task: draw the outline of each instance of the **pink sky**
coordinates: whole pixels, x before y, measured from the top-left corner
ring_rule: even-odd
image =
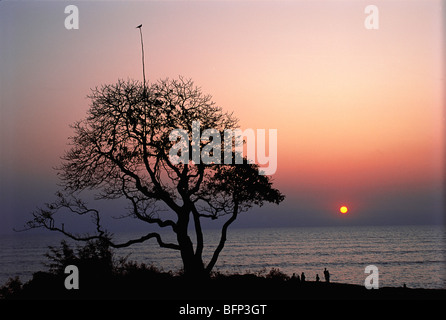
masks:
[[[356,215],[370,218],[370,212],[386,209],[385,205],[375,206],[380,194],[388,191],[412,197],[417,190],[426,194],[438,192],[443,183],[444,117],[443,30],[441,1],[373,1],[379,9],[380,30],[365,30],[364,25],[366,1],[290,1],[130,2],[74,2],[79,8],[80,30],[64,29],[65,2],[0,2],[1,69],[1,112],[2,174],[11,179],[16,175],[36,181],[55,181],[53,168],[66,148],[67,137],[73,134],[68,125],[84,116],[89,102],[86,98],[90,88],[128,78],[141,79],[141,63],[139,35],[135,25],[143,24],[147,74],[150,81],[162,78],[189,77],[225,109],[234,112],[243,128],[278,129],[278,170],[274,177],[276,184],[288,196],[283,208],[298,215],[300,208],[311,208],[322,217],[341,202],[359,206]],[[430,219],[438,215],[438,204],[428,208]],[[386,207],[391,212],[396,203]],[[367,208],[368,212],[361,213],[359,208]],[[32,203],[31,209],[42,203]]]

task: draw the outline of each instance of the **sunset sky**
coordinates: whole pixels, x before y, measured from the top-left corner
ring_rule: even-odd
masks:
[[[136,26],[143,23],[146,71],[148,81],[181,76],[190,78],[227,111],[233,111],[243,129],[278,129],[278,166],[273,178],[276,186],[287,196],[281,206],[266,206],[242,215],[234,225],[246,227],[377,224],[424,224],[444,222],[444,151],[445,147],[444,72],[445,3],[438,0],[400,1],[309,1],[77,1],[65,2],[47,1],[0,1],[0,218],[0,233],[10,233],[13,227],[20,228],[35,208],[53,200],[58,187],[55,169],[73,132],[69,125],[84,117],[89,107],[88,95],[91,88],[123,79],[142,79],[140,35]],[[367,30],[364,25],[366,6],[372,3],[379,8],[379,30]],[[66,30],[64,9],[70,3],[79,8],[79,30]],[[342,204],[350,209],[344,216],[338,212]]]

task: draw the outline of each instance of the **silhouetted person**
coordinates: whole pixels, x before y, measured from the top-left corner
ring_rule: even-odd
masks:
[[[330,276],[329,271],[325,268],[324,269],[324,277],[326,282],[328,283],[331,281],[329,280]]]
[[[320,275],[316,274],[316,282],[319,282],[320,280],[319,276]]]
[[[299,283],[300,281],[300,276],[295,274],[294,272],[291,279],[296,282]]]
[[[301,282],[305,282],[305,275],[303,271],[301,274]]]

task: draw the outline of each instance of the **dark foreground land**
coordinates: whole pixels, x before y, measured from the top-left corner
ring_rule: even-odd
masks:
[[[30,281],[23,284],[18,278],[9,280],[6,284],[0,284],[0,300],[37,300],[54,299],[61,300],[82,299],[95,300],[118,299],[144,299],[162,303],[162,301],[175,301],[179,303],[187,301],[241,301],[251,303],[262,301],[290,301],[298,299],[312,300],[329,299],[360,299],[364,300],[373,299],[391,300],[400,299],[446,299],[446,289],[381,288],[368,291],[364,286],[348,284],[317,282],[301,282],[274,268],[267,273],[263,271],[255,273],[229,275],[217,273],[205,278],[187,277],[183,273],[164,272],[154,267],[122,259],[116,260],[108,246],[98,242],[87,243],[84,247],[73,249],[63,240],[60,248],[52,248],[46,256],[50,262],[48,271],[35,273]],[[77,268],[77,281],[73,280],[72,273],[65,267],[70,265]],[[66,289],[75,283],[79,285],[77,289]]]
[[[262,300],[289,300],[302,299],[306,300],[333,299],[339,300],[346,299],[380,299],[384,300],[407,299],[446,299],[446,290],[440,289],[418,289],[387,287],[372,290],[368,290],[362,286],[349,284],[316,282],[297,282],[279,274],[262,276],[252,274],[238,275],[215,275],[210,278],[198,280],[188,279],[180,275],[174,275],[151,270],[138,271],[117,275],[91,275],[82,277],[81,272],[79,279],[79,289],[66,290],[64,283],[67,275],[44,272],[39,272],[34,275],[33,279],[24,284],[11,282],[3,286],[0,293],[4,299],[115,299],[185,300],[189,301],[200,300],[233,300],[253,301]]]

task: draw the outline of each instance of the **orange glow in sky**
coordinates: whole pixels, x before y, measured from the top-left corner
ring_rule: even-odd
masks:
[[[65,30],[64,2],[0,2],[2,122],[1,126],[2,170],[42,181],[43,177],[55,176],[54,169],[67,146],[67,138],[73,133],[69,125],[85,116],[90,102],[86,97],[95,86],[129,78],[141,80],[141,52],[138,25],[143,23],[146,77],[150,82],[179,75],[189,78],[225,110],[233,111],[243,129],[277,129],[277,168],[273,183],[288,197],[278,210],[287,210],[293,219],[329,219],[338,199],[349,199],[356,215],[375,219],[377,212],[425,208],[432,191],[443,187],[444,118],[443,19],[440,1],[373,1],[379,9],[379,30],[367,30],[364,26],[366,1],[309,1],[204,1],[79,2],[80,30]],[[418,206],[407,201],[422,193]],[[399,198],[398,205],[387,202]],[[431,210],[436,216],[438,206]],[[401,213],[401,220],[409,217]]]

